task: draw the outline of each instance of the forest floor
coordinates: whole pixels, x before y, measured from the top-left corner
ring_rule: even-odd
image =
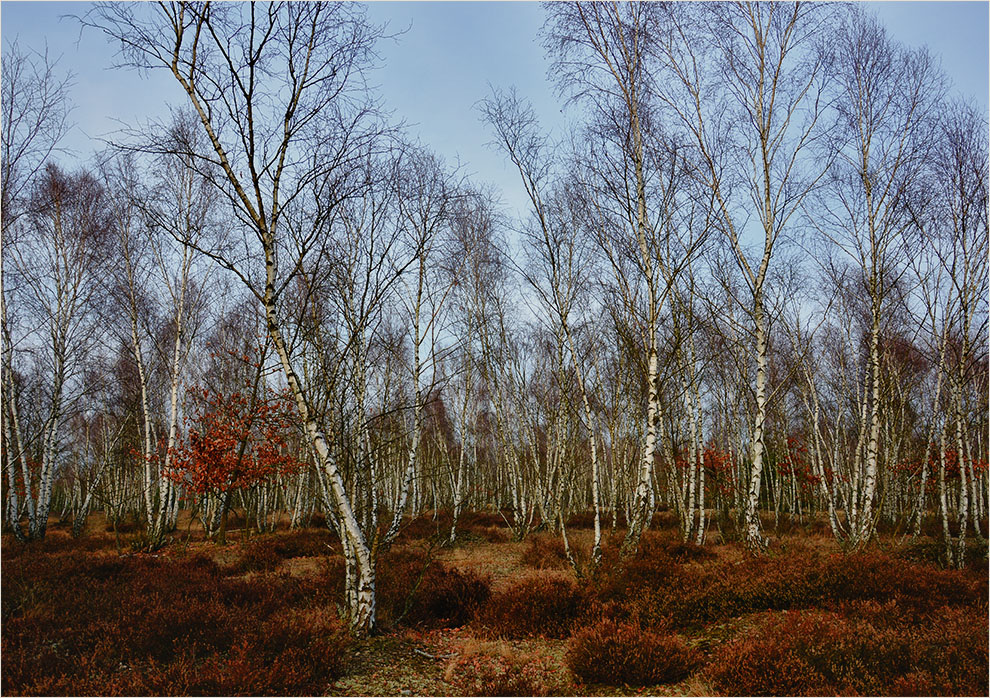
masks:
[[[681,543],[671,514],[657,515],[636,556],[622,560],[617,551],[623,531],[607,534],[604,562],[596,572],[577,575],[566,561],[559,537],[540,532],[514,543],[497,515],[466,514],[457,544],[444,546],[450,518],[424,516],[410,522],[378,567],[378,633],[368,640],[351,640],[339,618],[343,571],[336,539],[324,526],[249,535],[233,520],[224,547],[205,540],[196,523],[183,520],[171,544],[151,554],[141,550],[142,533],[137,525],[113,531],[95,514],[78,540],[54,520],[46,540],[23,547],[5,533],[2,546],[2,693],[9,695],[720,695],[986,695],[988,686],[988,570],[985,544],[972,541],[966,570],[942,570],[937,539],[883,535],[869,551],[845,555],[820,525],[781,525],[766,556],[753,557],[737,542],[721,542],[717,533],[702,547]],[[568,533],[579,562],[588,559],[592,531],[575,526]]]

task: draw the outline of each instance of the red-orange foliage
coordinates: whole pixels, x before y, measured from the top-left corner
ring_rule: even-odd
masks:
[[[292,409],[288,393],[267,390],[262,398],[239,392],[225,394],[201,388],[190,389],[195,407],[194,415],[188,436],[180,441],[173,452],[173,465],[167,475],[194,493],[217,493],[251,485],[275,476],[294,473],[303,464],[287,451],[286,437],[293,426]]]

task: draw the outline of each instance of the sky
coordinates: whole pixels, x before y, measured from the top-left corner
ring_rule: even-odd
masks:
[[[476,182],[494,185],[511,212],[522,212],[525,198],[515,172],[506,163],[502,155],[488,146],[492,135],[480,118],[475,105],[495,88],[516,87],[521,97],[529,99],[545,127],[563,129],[564,117],[547,74],[549,68],[539,37],[544,12],[537,2],[369,2],[368,17],[401,35],[378,46],[383,65],[371,75],[387,107],[408,125],[409,133],[434,149]],[[104,145],[99,141],[124,125],[134,126],[164,113],[167,101],[180,102],[183,96],[174,81],[161,70],[142,77],[136,71],[111,68],[116,49],[97,30],[80,30],[80,23],[66,15],[84,15],[89,2],[32,2],[5,0],[0,5],[0,33],[4,49],[16,39],[22,48],[43,51],[60,58],[59,67],[75,74],[72,92],[74,128],[64,144],[83,162]],[[893,37],[911,46],[927,46],[940,61],[956,92],[988,110],[990,16],[987,2],[894,2],[868,2]]]

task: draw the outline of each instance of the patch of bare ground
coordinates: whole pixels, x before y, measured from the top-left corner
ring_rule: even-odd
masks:
[[[346,674],[328,687],[327,696],[430,696],[453,695],[453,688],[443,679],[445,658],[430,652],[430,646],[402,632],[372,638],[357,644],[348,657]]]

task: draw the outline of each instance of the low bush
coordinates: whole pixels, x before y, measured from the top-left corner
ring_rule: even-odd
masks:
[[[889,605],[882,613],[864,614],[811,610],[769,614],[762,618],[755,629],[724,646],[714,659],[709,671],[714,688],[740,695],[829,695],[907,693],[922,695],[986,695],[988,655],[985,617],[975,618],[961,610],[947,608],[919,625],[900,621]]]
[[[403,523],[399,530],[397,541],[401,543],[408,543],[416,541],[433,540],[445,540],[449,534],[452,521],[452,513],[445,511],[438,511],[421,514]]]
[[[511,539],[511,534],[505,527],[493,526],[476,526],[471,529],[475,534],[488,543],[508,543]]]
[[[74,552],[56,554],[32,554],[5,561],[2,570],[3,601],[2,670],[0,689],[6,694],[74,695],[280,694],[321,694],[340,672],[349,640],[333,609],[326,574],[309,581],[269,574],[246,578],[227,578],[209,557],[123,556]]]
[[[987,574],[977,575],[967,571],[941,570],[878,553],[838,554],[823,557],[808,551],[795,551],[775,557],[748,557],[741,562],[700,565],[685,564],[677,560],[706,557],[692,546],[667,540],[661,535],[644,536],[638,554],[625,559],[606,557],[606,562],[593,581],[594,594],[600,602],[629,606],[628,616],[635,616],[647,627],[670,620],[677,627],[693,627],[754,612],[811,608],[831,609],[853,601],[897,601],[902,612],[916,617],[944,607],[969,607],[986,614]]]
[[[638,686],[676,683],[686,678],[701,665],[701,655],[676,635],[652,632],[631,623],[621,623],[610,620],[601,620],[593,625],[575,633],[569,642],[565,660],[567,665],[576,676],[585,681],[613,685],[625,684]]]
[[[547,534],[535,534],[528,537],[526,547],[520,559],[522,564],[529,567],[539,569],[561,569],[568,566],[564,545],[560,537]]]
[[[244,546],[237,561],[231,568],[231,572],[272,572],[280,565],[282,560],[271,540],[267,538],[263,538],[250,542]]]
[[[988,578],[985,573],[977,576],[958,570],[941,570],[877,553],[859,553],[845,556],[835,555],[824,564],[825,588],[831,599],[838,602],[874,600],[880,602],[896,599],[902,607],[919,614],[929,613],[946,606],[967,606],[982,605],[985,609],[988,590]]]
[[[935,540],[929,541],[917,541],[901,549],[896,555],[901,558],[912,561],[946,568],[950,566],[944,542]],[[964,563],[964,567],[971,570],[981,572],[986,570],[988,561],[988,548],[986,542],[972,541],[967,541]]]
[[[525,578],[493,596],[480,612],[479,620],[490,635],[503,638],[520,638],[538,636],[550,638],[567,638],[575,621],[581,615],[586,603],[586,597],[571,578],[557,573],[540,573]]]
[[[402,624],[410,627],[429,628],[459,627],[473,620],[479,609],[488,599],[491,593],[488,581],[467,572],[462,572],[430,558],[426,551],[413,549],[388,553],[379,563],[377,591],[380,622],[387,627]]]
[[[25,543],[17,542],[12,535],[3,536],[2,555],[4,561],[15,560],[24,556],[36,556],[40,554],[50,554],[80,552],[107,552],[115,550],[115,540],[112,535],[100,534],[95,534],[74,538],[68,532],[57,530],[49,530],[43,539]]]
[[[290,531],[276,534],[269,539],[277,555],[283,559],[288,559],[304,557],[319,557],[326,556],[339,550],[338,537],[328,529],[310,528],[301,528]]]
[[[665,509],[661,509],[654,513],[650,523],[650,528],[656,531],[677,531],[680,525],[676,512],[670,511]]]
[[[141,517],[136,514],[126,514],[115,522],[108,519],[104,527],[106,532],[115,532],[118,534],[130,534],[145,530],[147,525],[146,521]]]
[[[569,515],[566,521],[566,526],[570,529],[593,529],[594,525],[594,511],[583,511],[573,513]],[[606,524],[606,512],[600,512],[600,525],[603,529]]]
[[[467,512],[462,512],[459,525],[467,528],[490,527],[496,527],[507,528],[507,524],[502,514],[496,512],[471,511]],[[504,515],[511,516],[507,511]]]
[[[573,694],[573,689],[565,673],[556,663],[545,657],[520,654],[502,647],[501,651],[488,652],[480,651],[467,652],[448,662],[444,678],[455,688],[456,695],[477,696],[541,696]]]

